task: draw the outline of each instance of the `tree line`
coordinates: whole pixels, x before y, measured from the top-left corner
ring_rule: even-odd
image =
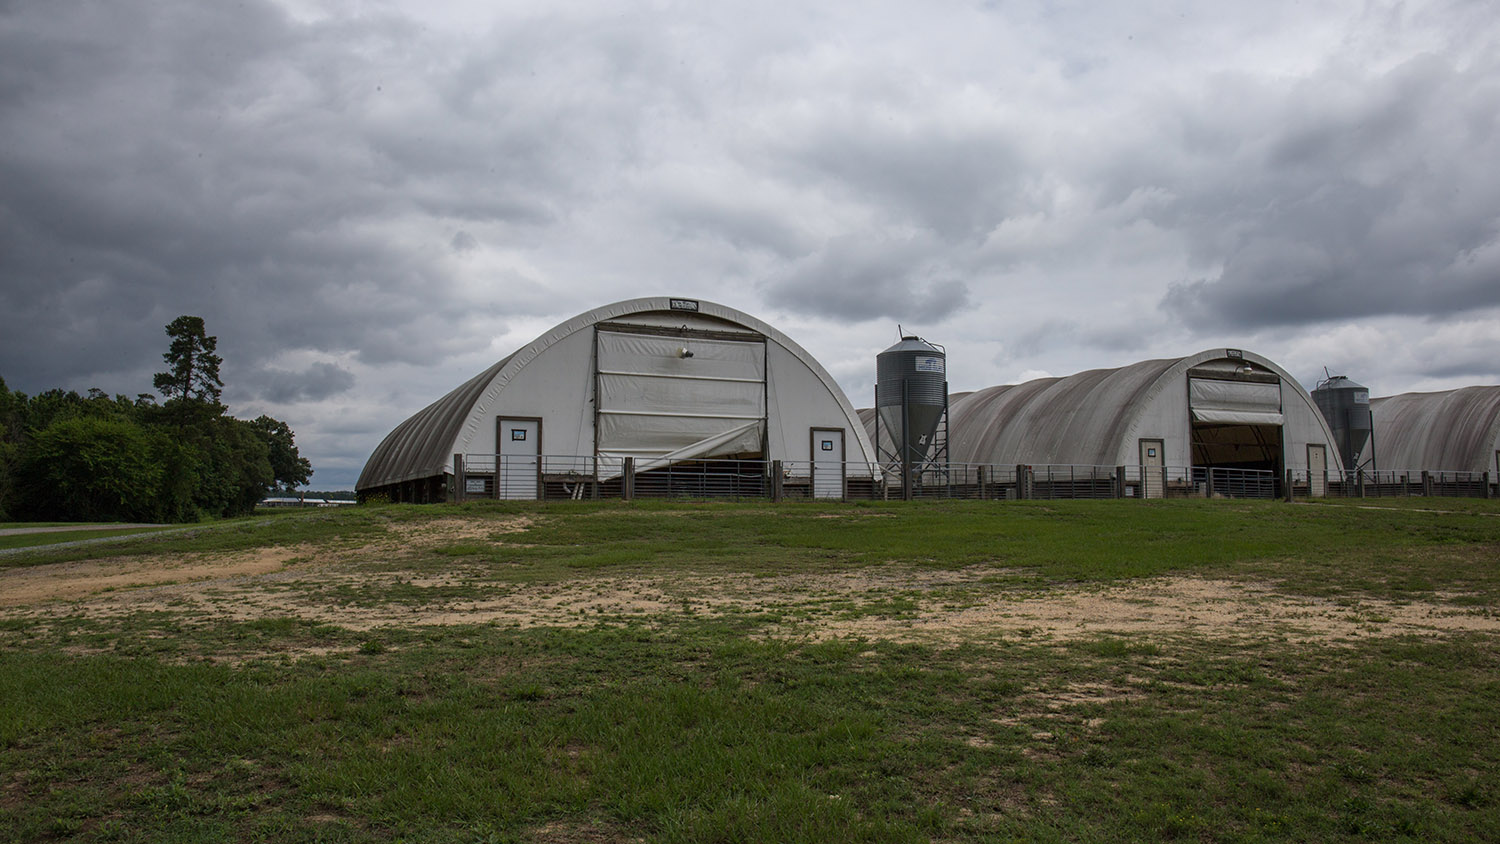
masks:
[[[84,395],[55,388],[32,396],[10,390],[0,377],[0,519],[179,522],[247,514],[271,491],[305,484],[313,473],[309,461],[299,455],[291,429],[284,422],[264,415],[250,421],[233,418],[222,403],[216,337],[208,335],[201,317],[181,315],[165,328],[172,341],[163,356],[168,371],[156,374],[153,384],[163,400],[148,392],[131,397],[91,389]]]

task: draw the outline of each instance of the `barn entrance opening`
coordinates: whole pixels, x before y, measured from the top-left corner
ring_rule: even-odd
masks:
[[[1189,372],[1189,403],[1191,418],[1191,457],[1194,467],[1270,471],[1279,477],[1284,467],[1283,415],[1279,377],[1274,373],[1241,361],[1215,361],[1212,365]]]
[[[1280,472],[1282,465],[1281,425],[1218,424],[1194,422],[1192,447],[1193,465],[1199,467],[1226,468]]]

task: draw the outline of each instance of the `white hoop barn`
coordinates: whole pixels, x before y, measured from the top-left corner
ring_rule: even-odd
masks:
[[[783,461],[794,478],[805,476],[815,495],[842,497],[848,482],[873,483],[874,470],[868,467],[874,452],[851,404],[827,371],[807,352],[776,328],[730,307],[700,300],[654,297],[625,301],[597,308],[558,325],[398,425],[374,451],[355,486],[363,498],[375,494],[406,501],[444,500],[461,477],[467,492],[503,498],[538,498],[550,477],[564,483],[573,478],[597,485],[621,479],[627,457],[636,473],[715,461]]]

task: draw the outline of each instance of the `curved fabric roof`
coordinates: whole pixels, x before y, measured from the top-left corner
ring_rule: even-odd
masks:
[[[473,423],[475,406],[492,406],[500,390],[525,366],[550,347],[569,336],[598,323],[645,314],[673,314],[671,297],[648,297],[614,303],[590,310],[550,329],[529,344],[501,360],[398,425],[374,450],[355,486],[361,490],[451,473],[453,446]],[[840,387],[816,359],[782,332],[754,317],[727,306],[703,300],[691,300],[698,303],[696,314],[752,331],[783,347],[805,365],[833,395],[850,421],[859,419]],[[863,454],[873,454],[863,429],[856,426],[851,432]]]
[[[1089,465],[1113,465],[1119,446],[1145,396],[1164,374],[1185,359],[1145,361],[1116,369],[1091,370],[1060,378],[1044,378],[1016,385],[1004,385],[978,390],[950,404],[950,453],[955,462],[1010,464],[1018,462]]]
[[[1500,386],[1472,386],[1449,391],[1425,393],[1408,393],[1371,400],[1374,428],[1375,464],[1379,470],[1496,471],[1496,451],[1500,449]]]
[[[443,474],[443,467],[451,463],[451,456],[444,453],[453,440],[472,406],[493,378],[515,357],[511,354],[398,425],[379,445],[368,460],[356,484],[356,489],[365,489],[402,481]]]
[[[1274,362],[1245,350],[1231,358],[1225,349],[1212,349],[1182,358],[1143,361],[1120,368],[1091,370],[1064,377],[1043,378],[1015,385],[996,386],[950,397],[949,444],[953,462],[1007,465],[1015,463],[1093,465],[1114,465],[1133,451],[1141,422],[1151,411],[1152,402],[1166,390],[1186,391],[1183,383],[1190,369],[1223,361],[1244,362],[1276,374],[1284,385],[1290,385],[1306,407],[1297,409],[1299,414],[1312,416],[1328,442],[1332,437],[1311,399],[1296,380]]]

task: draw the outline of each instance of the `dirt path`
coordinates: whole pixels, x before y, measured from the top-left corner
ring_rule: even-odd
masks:
[[[0,618],[116,617],[148,612],[179,613],[203,623],[289,616],[361,630],[392,626],[499,624],[523,627],[637,623],[656,624],[691,618],[764,613],[778,618],[769,635],[816,639],[854,637],[948,644],[1001,637],[1064,641],[1108,635],[1194,635],[1332,642],[1401,635],[1437,636],[1465,632],[1500,633],[1500,615],[1487,606],[1460,605],[1453,594],[1400,603],[1382,599],[1332,600],[1281,593],[1273,583],[1181,576],[1098,585],[1077,585],[1041,589],[1006,586],[992,577],[1005,571],[985,565],[956,571],[912,570],[889,566],[832,574],[798,574],[773,577],[734,574],[580,575],[561,582],[531,583],[511,581],[492,568],[464,564],[460,557],[434,572],[402,570],[401,555],[463,540],[502,541],[503,535],[524,532],[531,521],[523,516],[504,521],[447,519],[393,525],[386,537],[363,547],[324,551],[303,547],[273,547],[233,553],[136,556],[0,570]]]
[[[241,553],[140,557],[66,563],[0,571],[0,618],[116,617],[146,612],[177,612],[201,621],[294,617],[362,630],[391,626],[488,624],[561,627],[637,622],[652,624],[691,618],[769,612],[780,618],[771,635],[817,639],[852,637],[947,644],[1004,637],[1067,641],[1104,635],[1203,635],[1225,638],[1281,638],[1290,641],[1333,642],[1409,634],[1435,636],[1463,632],[1500,633],[1500,618],[1487,607],[1456,606],[1447,595],[1403,604],[1384,600],[1335,601],[1279,593],[1271,583],[1172,576],[1110,585],[1018,590],[985,582],[997,569],[979,566],[959,571],[912,571],[886,567],[829,575],[752,576],[748,575],[584,576],[558,583],[524,584],[492,580],[493,572],[456,563],[451,570],[427,574],[369,567],[395,551],[495,533],[496,524],[477,527],[454,520],[394,531],[388,542],[313,558],[308,549],[275,547]],[[501,532],[525,529],[519,524],[498,526]]]
[[[165,584],[189,584],[185,591],[190,591],[194,581],[217,581],[249,575],[261,575],[281,569],[294,555],[294,549],[275,547],[238,555],[186,555],[175,557],[157,556],[84,561],[0,570],[0,608],[36,605],[52,601],[81,598],[119,591]]]
[[[267,575],[282,570],[290,560],[304,558],[304,570],[313,570],[405,550],[422,549],[449,542],[524,531],[532,522],[526,516],[513,519],[478,523],[459,519],[445,519],[393,526],[387,541],[359,549],[323,553],[314,561],[311,549],[276,546],[244,552],[207,554],[142,555],[4,569],[0,569],[0,608],[32,606],[60,600],[71,600],[109,594],[112,601],[151,601],[156,594],[131,596],[128,590],[173,585],[190,602],[193,596],[248,576]],[[251,594],[261,591],[253,585],[237,585]]]

